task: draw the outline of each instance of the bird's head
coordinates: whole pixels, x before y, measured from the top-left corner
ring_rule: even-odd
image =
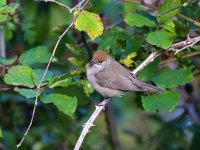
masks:
[[[108,63],[109,61],[110,56],[104,51],[100,50],[99,50],[95,52],[93,56],[91,61],[89,63],[89,68],[92,69],[96,70],[96,72],[103,70]]]

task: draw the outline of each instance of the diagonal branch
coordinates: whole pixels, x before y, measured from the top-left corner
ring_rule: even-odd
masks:
[[[81,11],[86,5],[89,1],[90,0],[82,0],[79,4],[74,7],[73,10],[76,8],[78,8],[78,13],[73,19],[71,23],[68,27],[59,37],[54,48],[51,56],[47,65],[44,73],[40,82],[40,83],[37,88],[37,92],[36,96],[33,110],[31,118],[29,125],[20,142],[19,143],[18,145],[17,143],[17,148],[19,148],[23,142],[29,131],[32,125],[35,114],[36,109],[37,105],[40,92],[42,84],[49,68],[53,58],[54,58],[55,54],[56,51],[59,44],[61,40],[64,36],[74,24]],[[52,0],[44,0],[47,2],[54,2],[60,5],[62,4],[57,2],[58,1]],[[67,8],[68,8],[68,6],[64,7]]]
[[[154,59],[161,55],[164,52],[170,51],[174,51],[175,52],[174,55],[175,55],[179,52],[181,51],[192,47],[200,41],[200,36],[199,36],[195,38],[191,38],[189,37],[184,41],[182,41],[178,43],[174,44],[167,49],[165,50],[161,50],[157,52],[152,52],[148,57],[148,58],[143,61],[136,69],[132,71],[132,74],[136,75],[139,71],[140,71],[146,66],[153,61],[154,61]]]
[[[102,102],[95,106],[96,109],[95,110],[91,116],[85,124],[83,125],[84,127],[82,131],[81,135],[80,135],[75,147],[74,150],[79,150],[85,137],[89,131],[89,129],[93,126],[94,126],[93,122],[94,122],[101,112],[101,111],[105,109],[105,105],[106,106],[109,101],[110,103],[111,98],[107,98],[109,99],[104,99]]]

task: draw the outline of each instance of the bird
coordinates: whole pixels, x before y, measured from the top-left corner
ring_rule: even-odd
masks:
[[[120,97],[125,94],[126,91],[144,91],[154,93],[163,93],[165,90],[162,89],[149,84],[147,84],[141,81],[133,74],[130,71],[115,60],[104,51],[102,50],[97,50],[93,55],[92,59],[89,63],[89,64],[86,70],[87,76],[87,78],[92,87],[105,98]]]

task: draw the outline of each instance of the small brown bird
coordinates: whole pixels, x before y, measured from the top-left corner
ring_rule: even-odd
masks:
[[[94,53],[92,60],[89,62],[89,66],[87,69],[87,77],[90,83],[94,88],[97,92],[98,92],[103,96],[107,98],[113,97],[117,97],[123,95],[124,91],[147,91],[157,93],[162,93],[165,91],[164,90],[154,86],[142,82],[128,70],[119,63],[116,61],[105,52],[100,50],[99,50]]]

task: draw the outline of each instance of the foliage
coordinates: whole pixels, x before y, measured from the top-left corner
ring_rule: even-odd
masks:
[[[3,32],[6,45],[6,57],[0,56],[0,89],[1,93],[0,98],[0,143],[8,149],[15,149],[18,142],[26,128],[32,114],[32,109],[35,97],[39,95],[39,100],[37,110],[32,128],[26,138],[22,149],[63,149],[73,149],[82,128],[81,124],[88,119],[97,104],[102,98],[89,83],[86,77],[86,70],[87,64],[96,50],[104,50],[128,69],[133,70],[147,58],[151,53],[164,49],[162,55],[146,66],[137,75],[140,80],[167,90],[161,94],[155,94],[144,92],[133,92],[127,93],[122,97],[113,99],[113,118],[116,122],[113,128],[117,128],[122,149],[136,149],[140,150],[147,149],[188,149],[192,150],[199,146],[199,138],[200,128],[194,123],[199,123],[199,84],[199,56],[191,57],[190,54],[198,54],[199,46],[194,47],[183,51],[174,56],[174,52],[164,51],[173,44],[186,39],[189,33],[193,36],[199,34],[198,28],[192,23],[187,22],[177,14],[182,13],[193,20],[200,21],[200,5],[192,1],[185,5],[186,1],[174,0],[167,0],[158,6],[152,6],[158,11],[146,9],[133,3],[104,0],[99,1],[91,0],[85,9],[79,13],[76,9],[71,15],[59,5],[33,1],[17,1],[8,5],[5,0],[0,0],[0,28]],[[104,115],[100,115],[95,123],[95,127],[84,142],[83,149],[111,149],[112,145],[108,140],[111,133],[107,129],[107,125],[104,119]],[[77,17],[74,25],[63,38],[57,49],[43,82],[39,93],[37,91],[56,42],[60,34],[74,21],[72,17]],[[59,0],[70,8],[79,2]],[[192,117],[191,112],[197,115]]]

